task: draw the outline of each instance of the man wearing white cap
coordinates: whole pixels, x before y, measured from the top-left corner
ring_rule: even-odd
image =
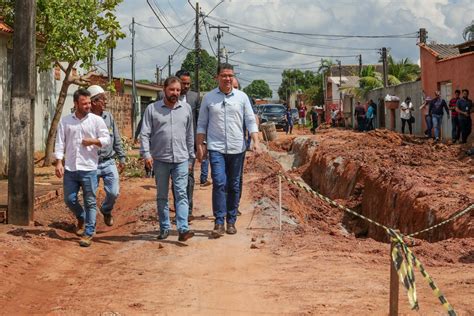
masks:
[[[100,208],[99,209],[103,215],[105,224],[109,226],[113,226],[113,220],[112,211],[117,198],[119,194],[119,172],[121,173],[125,166],[125,153],[122,145],[121,138],[118,128],[111,113],[106,111],[107,99],[104,89],[97,85],[92,85],[87,89],[91,94],[92,113],[102,117],[108,129],[110,137],[110,144],[99,149],[99,162],[97,171],[98,183],[101,177],[104,183],[104,188],[106,196]],[[115,161],[115,155],[119,160],[119,167],[118,170]]]

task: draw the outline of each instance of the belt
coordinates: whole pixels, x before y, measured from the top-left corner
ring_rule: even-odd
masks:
[[[99,163],[102,163],[112,159],[112,157],[109,157],[105,158],[99,158]]]

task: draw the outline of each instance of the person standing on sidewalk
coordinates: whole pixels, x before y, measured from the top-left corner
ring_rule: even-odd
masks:
[[[61,119],[57,131],[54,154],[56,161],[55,173],[58,178],[63,178],[64,194],[64,200],[69,209],[75,214],[77,221],[76,234],[82,237],[79,242],[80,246],[87,247],[91,245],[96,225],[96,202],[98,155],[98,148],[105,147],[110,144],[110,136],[106,124],[102,118],[90,113],[91,107],[90,92],[84,89],[78,89],[73,96],[75,111]],[[79,203],[78,192],[82,188],[84,207]],[[63,167],[63,157],[66,162]]]
[[[152,166],[155,171],[155,180],[157,188],[157,206],[160,229],[158,239],[162,240],[168,238],[171,227],[169,212],[169,180],[171,176],[175,198],[176,212],[176,223],[180,241],[185,241],[194,236],[194,232],[190,231],[188,227],[188,221],[189,207],[187,193],[189,166],[191,162],[195,157],[195,144],[192,108],[185,102],[179,100],[181,89],[181,80],[177,77],[168,77],[164,83],[164,99],[148,105],[145,111],[140,136],[140,153],[148,167]]]
[[[473,102],[469,98],[469,90],[465,89],[462,90],[463,96],[461,99],[457,101],[457,112],[459,112],[459,118],[461,138],[461,143],[466,143],[469,136],[472,130],[472,122],[471,115],[473,108]]]
[[[452,98],[449,102],[449,108],[451,112],[452,132],[452,140],[453,144],[457,142],[459,140],[460,136],[460,125],[459,121],[458,112],[456,111],[457,105],[457,103],[460,99],[460,95],[461,91],[459,90],[455,90],[455,97]]]
[[[248,96],[243,92],[232,87],[234,72],[232,65],[225,63],[219,65],[217,75],[218,87],[205,95],[201,104],[197,130],[197,157],[200,161],[209,154],[213,187],[212,197],[213,211],[215,218],[214,235],[221,236],[226,232],[234,235],[237,231],[235,226],[239,204],[240,188],[240,174],[242,170],[242,161],[247,148],[244,136],[244,125],[251,134],[252,141],[250,150],[257,150],[259,146],[258,129],[255,118]],[[227,221],[227,230],[223,225]]]
[[[87,89],[91,94],[91,99],[92,113],[102,117],[108,129],[111,141],[109,145],[102,147],[99,151],[99,162],[97,171],[98,183],[101,177],[104,183],[104,188],[106,196],[99,210],[103,215],[106,226],[113,226],[113,220],[112,211],[119,194],[119,174],[125,169],[125,161],[126,155],[122,145],[121,136],[112,114],[105,110],[107,103],[107,98],[102,87],[96,85],[92,85]],[[117,168],[115,160],[116,155],[119,160],[119,167]]]
[[[449,118],[449,110],[445,100],[440,97],[440,91],[436,91],[435,94],[435,98],[430,102],[429,109],[429,114],[432,118],[435,140],[437,143],[440,139],[441,129],[443,114],[443,109],[445,110]]]
[[[412,111],[414,111],[414,109],[413,105],[411,101],[411,97],[407,97],[404,102],[400,105],[400,116],[402,123],[402,125],[401,130],[403,135],[405,132],[405,125],[408,125],[410,135],[412,135]]]

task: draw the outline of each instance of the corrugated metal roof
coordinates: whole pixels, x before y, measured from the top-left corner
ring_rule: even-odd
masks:
[[[449,44],[439,44],[429,43],[431,44],[426,44],[426,46],[436,53],[438,58],[442,59],[455,56],[460,55],[459,49],[455,45]]]

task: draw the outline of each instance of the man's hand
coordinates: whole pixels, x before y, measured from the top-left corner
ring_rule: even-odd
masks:
[[[62,160],[57,160],[56,162],[55,173],[58,178],[62,178],[64,174],[64,168],[62,162]]]
[[[145,166],[149,169],[151,170],[153,166],[153,160],[152,158],[149,158],[145,159]]]
[[[99,147],[101,147],[101,144],[99,140],[94,138],[84,138],[82,141],[82,145],[87,146],[95,145]]]
[[[197,149],[196,156],[198,161],[201,162],[207,158],[207,147],[205,145],[201,144],[199,145],[197,145]]]
[[[258,137],[258,133],[252,133],[251,136],[252,141],[251,143],[250,150],[258,154],[261,153],[261,150]]]
[[[120,175],[124,170],[126,166],[125,163],[120,162],[118,166],[118,171]]]

